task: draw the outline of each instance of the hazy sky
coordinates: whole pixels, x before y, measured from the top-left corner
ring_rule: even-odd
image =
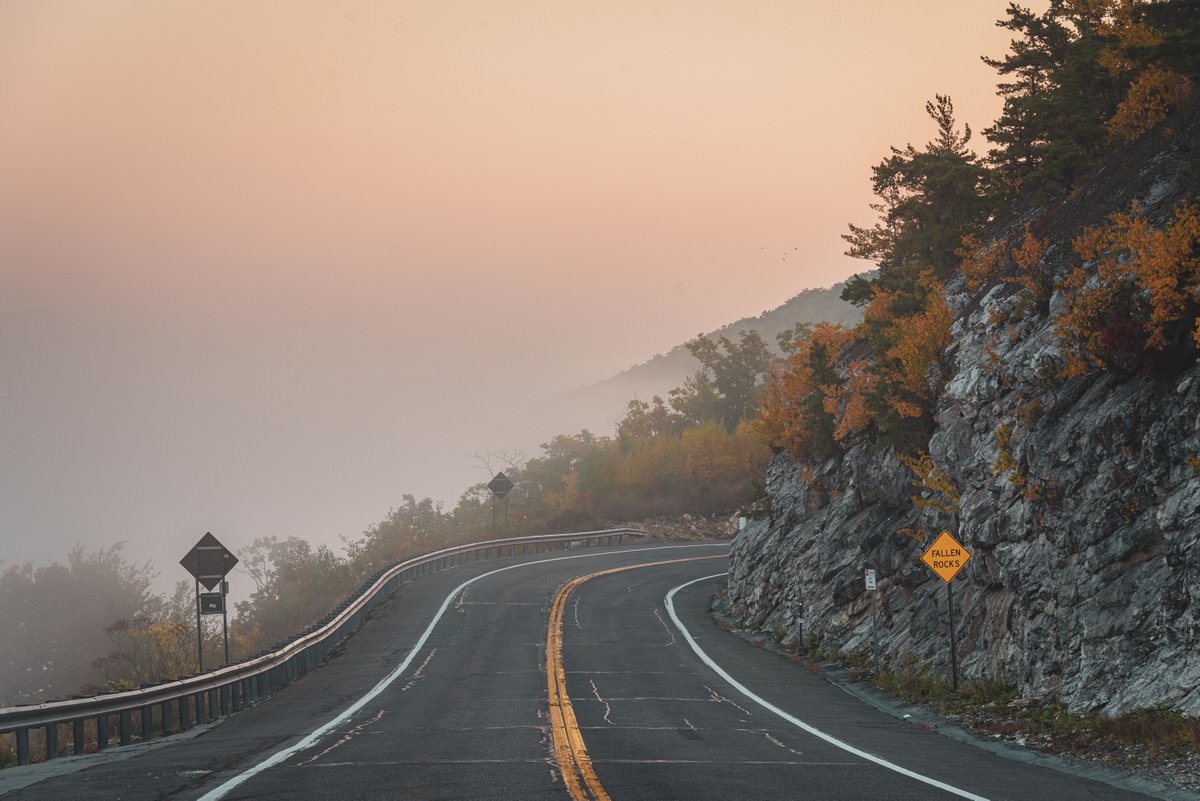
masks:
[[[1007,0],[873,0],[748,2],[495,2],[103,1],[5,0],[0,15],[0,560],[60,559],[75,542],[104,545],[123,540],[174,580],[179,556],[208,529],[235,549],[267,533],[333,542],[380,520],[405,492],[453,500],[483,474],[468,456],[471,451],[535,446],[520,421],[530,403],[602,378],[689,338],[867,267],[842,256],[845,224],[870,222],[869,170],[893,145],[924,144],[933,134],[922,105],[936,92],[952,94],[961,118],[980,131],[998,112],[994,75],[978,58],[1004,52],[1008,33],[993,27]]]

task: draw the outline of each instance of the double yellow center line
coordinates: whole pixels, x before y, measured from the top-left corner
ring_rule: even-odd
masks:
[[[576,587],[594,578],[634,569],[725,557],[721,554],[716,556],[694,557],[645,563],[603,570],[572,579],[559,588],[552,602],[547,634],[546,663],[550,717],[555,754],[564,782],[574,801],[611,801],[596,775],[581,734],[567,689],[562,658],[563,617],[568,596]]]

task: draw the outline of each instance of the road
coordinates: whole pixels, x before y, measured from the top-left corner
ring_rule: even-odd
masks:
[[[1103,799],[1122,801],[1149,797],[1000,756],[908,724],[860,702],[824,679],[717,627],[706,610],[726,568],[723,545],[593,549],[556,558],[526,557],[466,565],[418,580],[401,588],[329,662],[274,697],[192,738],[144,753],[46,779],[1,796],[7,799],[156,801],[160,799],[484,799],[579,801],[747,799],[987,799],[991,801]]]

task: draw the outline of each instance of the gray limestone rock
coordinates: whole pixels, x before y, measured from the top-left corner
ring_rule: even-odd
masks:
[[[957,521],[914,509],[912,476],[893,454],[864,440],[847,441],[842,456],[805,469],[781,452],[770,462],[766,484],[773,501],[769,518],[751,521],[732,543],[729,593],[732,612],[749,626],[783,630],[785,640],[853,650],[870,648],[870,606],[862,578],[863,568],[877,569],[881,651],[890,664],[921,662],[945,669],[948,649],[947,588],[918,561],[923,546],[899,529],[951,527],[974,556],[953,583],[960,666],[968,676],[1003,675],[1028,696],[1059,696],[1071,707],[1112,713],[1160,704],[1200,714],[1200,468],[1200,366],[1172,376],[1057,378],[1063,359],[1053,319],[1066,303],[1060,290],[1050,300],[1048,317],[1028,312],[1013,320],[1018,286],[996,282],[972,300],[959,281],[947,288],[958,317],[953,327],[952,368],[939,403],[928,453],[950,472],[962,494]],[[1163,171],[1179,161],[1167,158],[1121,185],[1069,199],[1046,228],[1057,272],[1066,272],[1073,235],[1138,197],[1169,210],[1177,182]],[[1009,450],[1021,469],[997,473],[997,429],[1010,429]]]

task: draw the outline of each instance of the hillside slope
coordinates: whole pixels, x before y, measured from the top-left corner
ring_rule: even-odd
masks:
[[[913,475],[892,452],[857,434],[843,442],[841,455],[804,469],[783,452],[774,457],[767,478],[772,510],[735,538],[728,591],[734,611],[748,626],[779,630],[793,643],[803,634],[825,647],[851,651],[871,648],[871,606],[861,572],[869,566],[879,571],[879,635],[883,656],[890,665],[924,665],[948,673],[947,590],[918,560],[923,546],[898,530],[954,528],[973,557],[953,583],[958,659],[968,676],[1004,676],[1027,696],[1062,699],[1072,708],[1115,712],[1159,705],[1200,714],[1200,421],[1200,368],[1194,364],[1154,376],[1094,372],[1078,378],[1063,378],[1064,354],[1053,319],[1068,301],[1059,287],[1050,299],[1048,313],[1018,306],[1020,287],[995,278],[972,292],[961,277],[947,284],[947,300],[955,312],[947,388],[937,401],[935,427],[927,449],[961,492],[956,521],[913,507]],[[1193,118],[1189,127],[1166,128],[1146,137],[1097,168],[1082,187],[1053,205],[1031,209],[989,235],[1018,242],[1028,222],[1049,242],[1044,261],[1060,280],[1078,260],[1071,243],[1081,232],[1138,203],[1151,223],[1161,227],[1179,202],[1200,191],[1194,160],[1200,129]]]
[[[546,404],[545,412],[563,423],[555,432],[576,431],[585,427],[597,433],[609,434],[631,399],[649,400],[656,394],[666,399],[668,391],[679,386],[701,367],[683,343],[664,354],[657,355],[612,377],[563,395]],[[839,298],[845,284],[838,284],[828,288],[805,290],[781,305],[758,316],[742,318],[708,334],[709,338],[723,335],[733,340],[741,330],[756,330],[772,347],[777,335],[800,322],[814,323],[827,322],[854,325],[861,319],[861,310]]]

